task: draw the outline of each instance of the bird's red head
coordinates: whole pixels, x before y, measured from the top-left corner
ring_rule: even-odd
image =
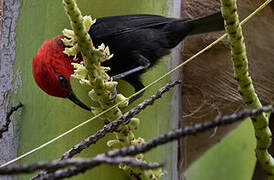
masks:
[[[48,94],[52,96],[60,97],[64,98],[68,96],[69,92],[69,89],[63,88],[58,80],[58,76],[62,76],[67,79],[69,87],[70,85],[70,76],[73,72],[73,66],[71,65],[72,59],[63,53],[64,47],[63,43],[61,39],[61,35],[54,38],[55,39],[45,41],[39,49],[36,55],[33,59],[33,73],[34,79],[40,88]]]
[[[90,109],[79,100],[72,91],[70,81],[70,77],[73,72],[74,68],[71,64],[74,58],[68,56],[63,53],[64,49],[65,48],[61,39],[64,37],[58,36],[50,40],[45,41],[39,49],[36,55],[33,59],[33,76],[35,81],[41,89],[49,95],[64,98],[68,98],[81,107],[90,110]]]

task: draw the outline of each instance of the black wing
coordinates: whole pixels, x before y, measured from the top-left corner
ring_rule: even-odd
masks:
[[[140,14],[136,14],[132,15],[114,16],[99,18],[97,19],[95,24],[93,25],[89,31],[91,38],[105,38],[109,36],[118,36],[118,35],[134,31],[139,29],[150,28],[157,28],[158,26],[162,26],[173,20],[172,18],[168,18],[161,16],[156,15]]]

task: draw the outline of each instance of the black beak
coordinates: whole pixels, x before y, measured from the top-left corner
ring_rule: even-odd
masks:
[[[71,100],[73,102],[82,108],[86,110],[91,111],[91,108],[87,106],[78,99],[72,90],[71,89],[67,98]]]

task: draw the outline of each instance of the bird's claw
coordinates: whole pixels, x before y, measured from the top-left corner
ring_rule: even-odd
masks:
[[[116,99],[118,93],[116,87],[113,92],[113,94],[112,101]]]

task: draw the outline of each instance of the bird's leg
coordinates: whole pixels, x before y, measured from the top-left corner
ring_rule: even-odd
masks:
[[[139,66],[137,67],[132,69],[125,72],[121,73],[117,75],[112,76],[112,77],[114,80],[121,79],[128,76],[129,75],[130,75],[137,72],[141,71],[145,69],[144,66]]]
[[[132,57],[133,57],[135,61],[140,65],[136,67],[127,71],[121,73],[116,75],[112,76],[113,79],[120,79],[137,72],[139,72],[146,69],[150,66],[150,61],[142,55],[138,53],[134,53]]]
[[[116,87],[113,92],[113,95],[112,100],[116,100],[114,99],[116,98],[118,93]]]
[[[149,60],[142,55],[138,53],[134,53],[132,57],[139,65],[137,67],[124,72],[117,75],[112,76],[113,79],[123,79],[125,80],[133,86],[135,90],[135,92],[137,92],[142,89],[144,88],[144,86],[140,80],[139,78],[139,74],[136,72],[139,72],[148,68],[150,65],[151,64]],[[129,104],[130,104],[139,98],[144,94],[144,91],[139,94],[129,99]],[[129,123],[131,119],[128,119],[128,121],[124,123],[127,124]]]
[[[129,83],[134,87],[135,91],[136,92],[137,92],[142,89],[144,88],[144,86],[142,82],[140,81],[139,76],[138,74],[133,74],[124,78],[123,79]],[[144,94],[144,91],[139,94],[130,98],[129,100],[129,104],[130,104],[139,98]],[[127,120],[124,124],[126,124],[130,123],[131,119],[131,118]]]
[[[117,75],[112,76],[112,78],[117,79],[123,79],[130,83],[134,88],[136,93],[137,92],[145,87],[144,86],[141,81],[140,81],[138,72],[147,69],[150,65],[151,64],[150,62],[147,58],[140,54],[141,53],[134,52],[131,57],[137,62],[140,66],[139,66],[128,71],[126,71]],[[129,103],[131,103],[140,97],[145,93],[143,92],[139,94],[131,98],[130,97]]]

